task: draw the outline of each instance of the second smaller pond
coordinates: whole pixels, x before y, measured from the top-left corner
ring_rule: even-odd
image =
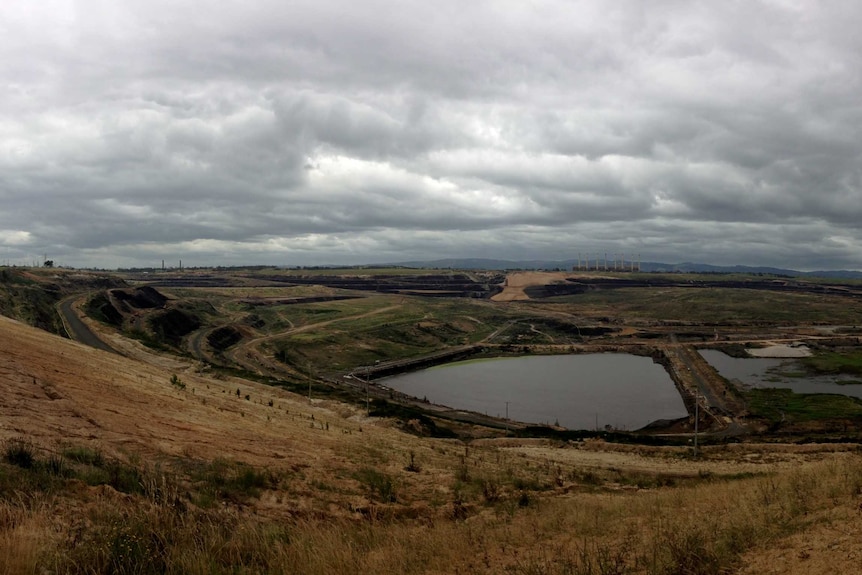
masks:
[[[718,350],[704,349],[699,352],[722,376],[730,381],[735,381],[747,386],[761,388],[782,388],[805,394],[821,393],[838,394],[862,398],[862,385],[841,383],[857,381],[848,376],[820,376],[808,375],[798,360],[773,358],[734,358]]]

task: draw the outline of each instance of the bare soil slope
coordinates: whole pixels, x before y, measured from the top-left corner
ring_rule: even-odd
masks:
[[[533,286],[541,286],[559,282],[565,282],[566,278],[572,275],[564,272],[517,272],[507,275],[503,291],[491,297],[493,301],[503,302],[512,301],[518,301],[530,299],[523,289]]]

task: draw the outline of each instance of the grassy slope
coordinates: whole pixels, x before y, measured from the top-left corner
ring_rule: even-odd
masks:
[[[268,288],[252,292],[258,298],[271,298],[267,305],[253,305],[246,297],[247,290],[225,289],[171,289],[164,292],[178,299],[203,298],[220,312],[218,317],[200,318],[214,326],[233,321],[247,327],[255,321],[261,322],[252,332],[258,337],[272,336],[294,329],[315,328],[271,339],[266,344],[273,354],[281,360],[303,369],[310,363],[321,373],[336,370],[344,370],[381,360],[402,358],[429,353],[446,347],[478,342],[506,323],[511,316],[508,312],[476,300],[431,299],[396,295],[362,294],[354,299],[311,303],[280,303],[277,299],[317,295],[358,295],[344,290],[314,289],[304,286],[300,288]]]
[[[59,299],[60,295],[58,290],[46,291],[41,283],[36,278],[17,270],[5,268],[0,270],[0,314],[16,318],[29,324],[54,333],[61,333],[62,326],[54,312],[53,306]]]
[[[94,274],[46,268],[19,268],[1,267],[0,272],[0,315],[11,317],[53,333],[64,334],[64,327],[55,309],[55,305],[66,296],[91,290],[122,286],[122,280],[102,274]]]

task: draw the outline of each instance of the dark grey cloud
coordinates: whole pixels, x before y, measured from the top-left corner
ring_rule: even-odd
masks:
[[[82,266],[152,265],[181,258],[189,265],[253,263],[355,263],[459,256],[504,258],[575,257],[578,252],[640,253],[646,259],[862,269],[862,99],[862,38],[857,31],[862,9],[851,1],[820,3],[776,0],[735,3],[663,1],[494,3],[346,1],[254,2],[128,1],[120,3],[60,0],[28,5],[8,2],[0,12],[0,262],[27,263],[46,253],[60,263]]]

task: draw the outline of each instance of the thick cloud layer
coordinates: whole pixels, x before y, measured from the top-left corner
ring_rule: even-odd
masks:
[[[776,265],[804,269],[831,267],[862,269],[862,34],[862,7],[857,2],[555,1],[528,2],[236,1],[129,0],[117,2],[85,0],[3,4],[0,13],[0,263],[29,263],[45,255],[63,265],[106,267],[159,265],[162,259],[189,265],[365,263],[446,257],[569,258],[580,252],[639,252],[645,260]]]

